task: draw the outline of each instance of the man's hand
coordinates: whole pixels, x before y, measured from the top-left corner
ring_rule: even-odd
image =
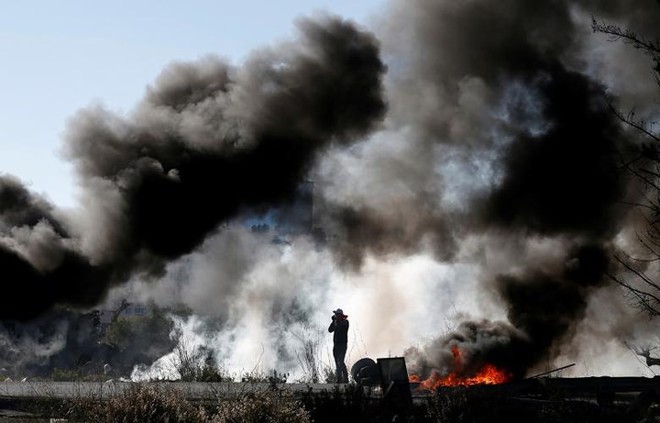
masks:
[[[333,322],[336,318],[337,317],[333,314],[331,318],[332,318]]]

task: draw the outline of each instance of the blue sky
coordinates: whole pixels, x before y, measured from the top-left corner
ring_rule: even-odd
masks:
[[[146,85],[150,84],[167,63],[177,60],[193,60],[210,53],[218,54],[237,64],[254,48],[288,39],[295,33],[294,20],[321,11],[328,11],[369,26],[369,22],[384,6],[385,0],[286,0],[270,1],[245,0],[239,1],[213,0],[115,0],[106,2],[83,0],[24,0],[2,3],[0,9],[0,172],[17,176],[31,189],[46,196],[61,207],[76,206],[76,189],[72,166],[61,157],[61,139],[67,120],[80,108],[99,101],[113,111],[128,112],[142,96]]]

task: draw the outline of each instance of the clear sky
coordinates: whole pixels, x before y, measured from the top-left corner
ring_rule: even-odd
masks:
[[[22,0],[13,2],[2,2],[0,12],[0,172],[18,176],[31,190],[44,194],[57,205],[68,207],[76,204],[76,188],[72,167],[61,156],[61,139],[67,120],[80,108],[98,101],[113,111],[128,112],[142,96],[146,85],[151,83],[165,65],[174,60],[193,60],[210,53],[217,54],[237,63],[254,48],[284,40],[294,34],[294,22],[297,17],[311,15],[318,11],[328,11],[367,25],[383,6],[386,0],[239,0],[121,0],[105,1],[73,0]]]

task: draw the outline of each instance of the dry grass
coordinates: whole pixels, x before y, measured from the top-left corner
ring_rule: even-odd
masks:
[[[287,392],[279,390],[270,390],[262,392],[247,392],[233,399],[222,398],[214,405],[201,406],[187,400],[182,392],[174,387],[164,388],[146,383],[135,385],[117,395],[105,400],[97,398],[81,398],[70,401],[59,414],[65,416],[72,421],[103,423],[139,422],[144,423],[249,423],[255,422],[311,423],[309,413]]]
[[[214,423],[311,423],[310,414],[290,394],[283,391],[271,390],[267,391],[246,394],[235,400],[225,401],[221,402],[216,414],[209,422]]]
[[[463,388],[441,390],[424,398],[418,398],[413,405],[404,405],[371,395],[355,385],[349,385],[329,391],[296,393],[274,387],[264,390],[251,390],[238,393],[217,394],[216,400],[190,400],[173,384],[168,385],[144,383],[133,385],[109,398],[83,396],[67,402],[62,409],[46,400],[41,408],[34,405],[24,411],[43,416],[63,417],[72,422],[113,423],[117,422],[262,423],[276,422],[291,423],[328,423],[358,421],[365,423],[416,422],[484,423],[526,421],[544,423],[565,422],[632,423],[660,421],[657,397],[653,396],[634,410],[627,404],[602,406],[595,403],[560,396],[524,397],[486,390]]]
[[[86,421],[98,423],[140,422],[149,423],[202,423],[208,421],[205,410],[187,401],[181,391],[173,388],[165,389],[149,384],[135,384],[128,389],[106,400],[91,398],[81,398],[73,400],[68,405],[67,416],[76,421]]]

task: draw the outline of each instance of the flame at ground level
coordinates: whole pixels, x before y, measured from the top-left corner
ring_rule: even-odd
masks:
[[[463,386],[467,386],[485,384],[499,384],[507,382],[511,379],[510,375],[492,365],[485,365],[476,375],[469,377],[459,376],[455,371],[445,376],[440,376],[435,370],[428,379],[422,380],[418,375],[410,375],[410,382],[419,383],[419,389],[425,389],[432,390],[440,387]]]
[[[491,385],[496,384],[501,384],[509,381],[513,377],[507,372],[502,370],[491,364],[486,364],[473,376],[461,376],[459,370],[463,368],[463,359],[461,351],[456,347],[452,347],[453,363],[453,367],[455,370],[442,377],[437,371],[433,371],[429,378],[422,380],[419,376],[414,374],[409,377],[410,382],[415,383],[419,383],[419,389],[425,389],[432,390],[441,387],[463,386],[480,385],[487,384]]]

